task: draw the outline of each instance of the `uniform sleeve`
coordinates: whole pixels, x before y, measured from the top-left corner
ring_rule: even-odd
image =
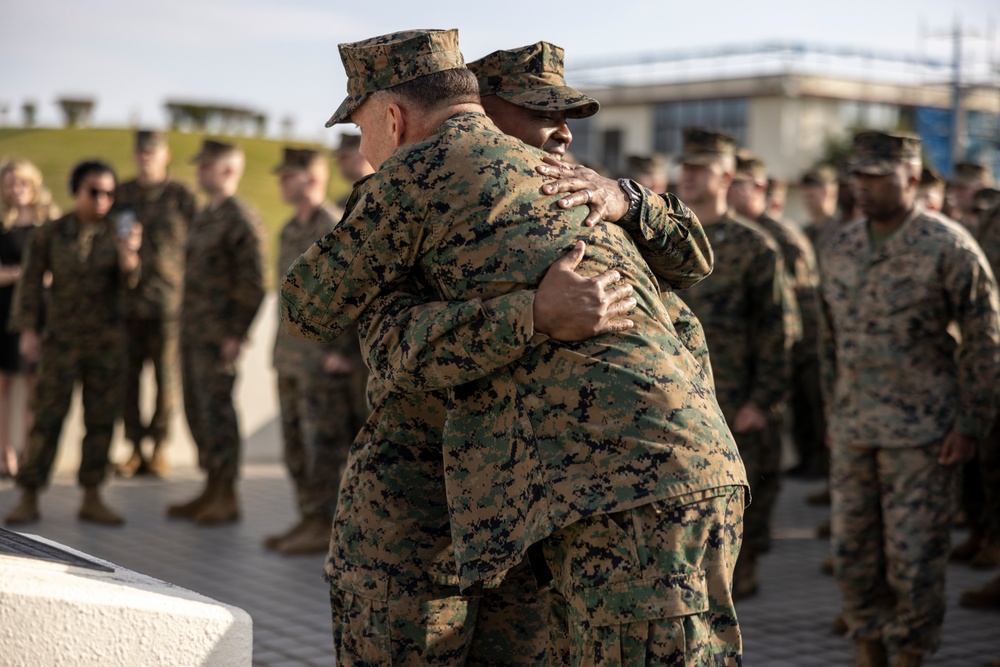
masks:
[[[226,326],[229,328],[228,335],[241,339],[245,338],[265,294],[261,238],[258,227],[248,218],[242,216],[237,219],[230,241],[229,250],[232,254],[231,264],[233,268],[232,274],[230,300],[230,310],[231,316]]]
[[[549,337],[533,332],[533,310],[534,290],[522,290],[485,301],[476,299],[465,302],[443,302],[423,303],[413,290],[386,293],[377,297],[360,320],[363,353],[372,372],[381,379],[407,391],[426,391],[446,388],[479,379],[513,362],[529,349]]]
[[[398,203],[384,192],[377,198],[366,192],[357,198],[357,203],[334,230],[317,241],[290,266],[281,285],[279,304],[281,320],[286,332],[295,337],[330,343],[342,334],[388,286],[406,277],[416,261],[416,245],[423,234],[423,215]]]
[[[677,289],[684,289],[699,282],[711,273],[714,261],[713,253],[705,231],[696,215],[672,194],[656,195],[646,188],[640,188],[644,196],[640,218],[633,222],[617,222],[627,232],[654,273],[668,286]]]
[[[681,298],[668,289],[661,286],[661,299],[674,326],[678,339],[687,350],[691,353],[702,368],[710,382],[714,385],[714,379],[707,342],[703,327],[693,312],[686,305]]]
[[[757,277],[750,287],[753,311],[750,324],[751,345],[754,355],[754,371],[749,400],[758,407],[767,411],[778,405],[783,399],[789,385],[791,370],[790,356],[797,314],[789,300],[791,292],[787,282],[781,257],[777,249],[768,245],[760,248],[750,275]]]
[[[996,282],[984,256],[978,249],[961,249],[950,258],[945,268],[944,282],[953,315],[961,330],[962,340],[957,353],[959,388],[959,411],[954,430],[965,436],[983,438],[989,434],[996,414],[995,390],[1000,372],[1000,317]]]
[[[49,269],[49,249],[52,223],[46,223],[32,235],[21,264],[21,275],[14,292],[8,329],[12,331],[38,330],[43,304],[44,293],[43,280],[45,272]]]
[[[836,370],[836,343],[834,330],[829,309],[825,300],[819,299],[818,346],[820,370],[820,386],[826,422],[830,424],[835,398]]]

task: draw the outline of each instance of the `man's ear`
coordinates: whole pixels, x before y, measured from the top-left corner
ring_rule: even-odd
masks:
[[[387,122],[389,132],[393,139],[394,145],[397,148],[402,145],[407,128],[407,120],[403,109],[397,103],[391,103],[386,106]]]

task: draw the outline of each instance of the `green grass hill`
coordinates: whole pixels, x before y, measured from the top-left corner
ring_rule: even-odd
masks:
[[[106,129],[0,128],[0,161],[9,158],[26,158],[40,168],[55,200],[64,211],[73,207],[67,184],[70,171],[78,161],[99,157],[114,166],[120,180],[128,180],[135,175],[131,156],[134,134],[132,129]],[[292,214],[292,209],[282,202],[273,169],[280,161],[285,142],[249,137],[234,137],[247,155],[247,166],[239,191],[240,196],[253,205],[261,216],[268,232],[267,264],[269,283],[273,285],[274,264],[277,252],[277,238],[281,227]],[[170,171],[171,177],[196,190],[194,167],[189,159],[199,151],[203,135],[173,132],[168,135],[173,158]],[[332,174],[329,197],[335,202],[350,192],[350,184],[340,177],[331,159]],[[310,146],[296,141],[295,146]]]

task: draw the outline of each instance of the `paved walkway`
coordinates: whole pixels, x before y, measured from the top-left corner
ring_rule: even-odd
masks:
[[[295,517],[291,488],[280,464],[251,462],[245,466],[240,489],[245,519],[236,525],[210,529],[164,518],[166,504],[188,498],[200,489],[200,474],[190,469],[177,471],[169,481],[113,480],[107,491],[108,502],[126,515],[128,522],[123,528],[104,528],[80,523],[74,518],[80,496],[73,477],[61,473],[41,499],[42,520],[25,530],[247,610],[254,619],[254,665],[273,667],[297,665],[329,667],[333,663],[327,588],[321,578],[322,556],[284,558],[261,549],[261,537],[289,526]],[[826,543],[811,537],[812,527],[824,518],[824,509],[805,506],[801,498],[819,485],[787,480],[778,507],[776,538],[771,553],[762,560],[762,593],[738,607],[745,638],[745,665],[765,667],[851,665],[852,644],[830,632],[829,625],[839,606],[834,580],[819,573],[818,564],[826,553]],[[961,589],[983,583],[994,575],[954,565],[949,571],[948,594],[949,604],[942,649],[928,665],[955,667],[986,665],[1000,654],[1000,613],[971,612],[956,606]],[[16,492],[10,481],[0,482],[0,513],[6,513],[16,500]]]

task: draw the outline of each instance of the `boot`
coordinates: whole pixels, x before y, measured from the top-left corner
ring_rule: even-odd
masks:
[[[297,555],[323,553],[328,552],[331,532],[331,522],[323,517],[311,517],[303,521],[304,526],[302,530],[283,541],[277,546],[277,551],[285,555]]]
[[[820,570],[823,574],[831,576],[834,575],[834,561],[832,557],[828,557],[822,561],[820,566]]]
[[[160,441],[155,441],[154,446],[153,453],[151,458],[146,465],[146,471],[151,475],[161,478],[165,478],[169,470],[169,467],[164,450]]]
[[[969,589],[961,593],[959,601],[960,605],[967,608],[982,609],[1000,609],[1000,575],[978,589]]]
[[[82,504],[78,514],[79,520],[88,521],[104,525],[115,526],[124,524],[124,519],[109,508],[104,504],[100,497],[98,486],[88,486],[84,488],[84,495]]]
[[[880,640],[857,640],[856,645],[856,658],[855,667],[888,667],[888,659],[886,649]]]
[[[977,529],[973,529],[966,540],[955,547],[948,558],[953,561],[967,561],[977,554],[985,539],[984,531]]]
[[[115,465],[115,472],[118,477],[129,478],[143,473],[146,466],[146,462],[142,455],[140,446],[136,444],[130,457],[126,462]]]
[[[6,516],[5,521],[6,525],[18,525],[31,523],[38,520],[41,517],[38,509],[38,493],[36,489],[28,488],[24,488],[19,502],[11,512]]]
[[[848,631],[848,625],[842,612],[835,617],[831,623],[831,626],[833,633],[839,636],[845,636]]]
[[[739,556],[734,571],[733,596],[734,601],[745,599],[754,595],[758,592],[758,584],[756,564],[756,557],[748,554]]]
[[[831,537],[831,522],[828,520],[816,526],[816,537],[822,539],[826,539]]]
[[[1000,541],[994,539],[990,540],[984,540],[977,553],[973,556],[969,562],[970,566],[976,569],[992,569],[1000,566]]]
[[[295,524],[283,533],[278,535],[266,536],[262,542],[262,546],[266,549],[273,550],[277,550],[278,545],[282,542],[289,539],[294,536],[299,532],[304,529],[307,520],[304,516]]]
[[[805,499],[805,502],[810,505],[830,505],[831,502],[829,485],[822,490],[808,494]]]
[[[1000,667],[1000,657],[999,657],[995,659],[990,663],[990,667]]]
[[[207,497],[194,517],[194,522],[203,525],[215,525],[234,522],[239,519],[239,508],[234,487],[235,483],[234,479],[216,481],[213,492]]]
[[[167,509],[167,518],[176,518],[193,519],[201,509],[211,495],[214,495],[216,484],[212,475],[210,474],[201,493],[191,500],[185,503],[169,505]]]
[[[923,654],[904,650],[900,650],[893,664],[893,667],[922,667],[923,661]]]

